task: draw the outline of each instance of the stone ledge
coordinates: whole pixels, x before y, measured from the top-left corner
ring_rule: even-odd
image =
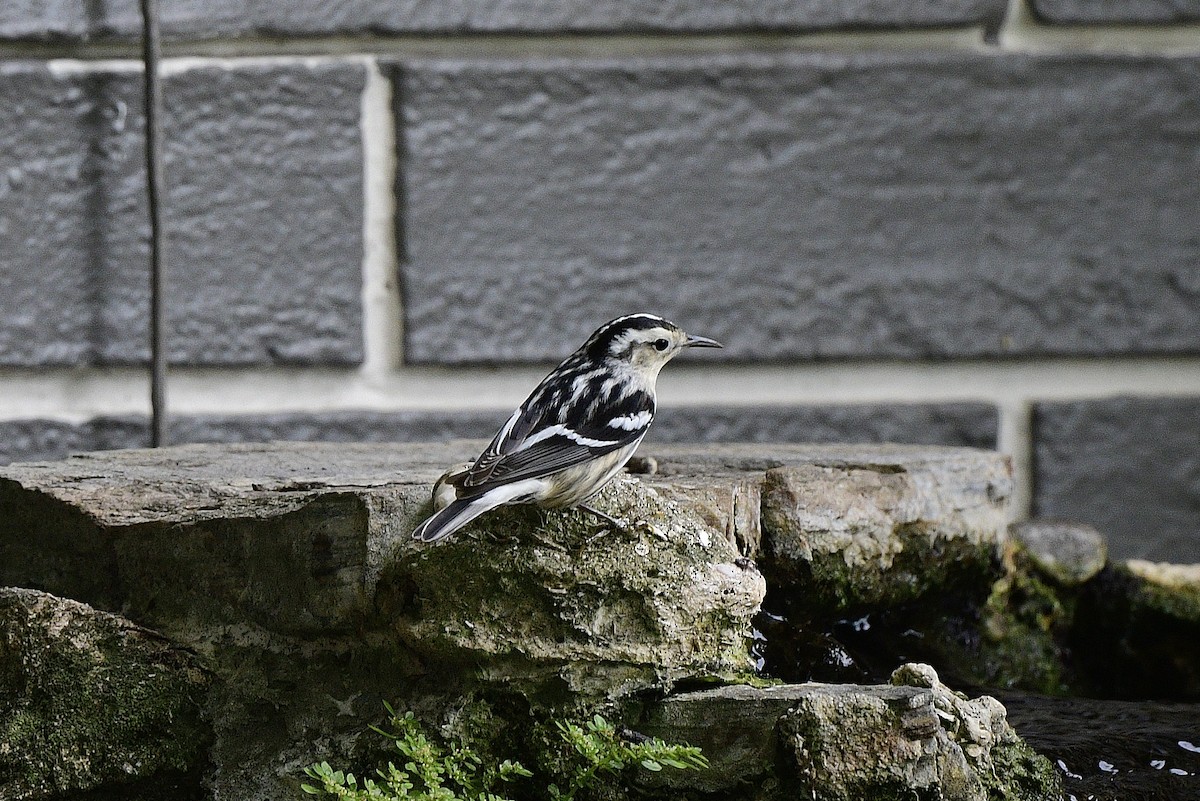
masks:
[[[0,562],[0,582],[36,586],[108,608],[134,610],[149,624],[171,630],[190,621],[253,621],[276,631],[345,631],[374,618],[383,599],[380,581],[385,569],[443,559],[462,548],[461,540],[446,548],[418,549],[406,537],[426,510],[431,486],[445,467],[474,457],[482,442],[458,441],[439,445],[317,444],[211,445],[82,454],[61,462],[10,465],[0,471],[0,538],[6,558]],[[739,553],[763,560],[764,568],[787,582],[801,576],[813,598],[845,602],[908,599],[938,586],[938,570],[908,556],[949,547],[967,564],[991,565],[1004,542],[1006,505],[1012,486],[1008,460],[992,452],[929,446],[722,445],[718,446],[660,446],[643,452],[657,461],[657,473],[620,482],[601,497],[616,508],[631,507],[634,538],[656,550],[660,539],[639,528],[639,516],[688,540],[720,542],[716,563],[731,562]],[[502,559],[504,533],[538,526],[515,509],[475,528],[503,537],[492,556]],[[561,531],[573,548],[578,522]],[[477,553],[479,545],[463,548],[457,559]],[[552,512],[549,522],[575,519]]]

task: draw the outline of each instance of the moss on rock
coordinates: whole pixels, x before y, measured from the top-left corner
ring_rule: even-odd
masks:
[[[764,580],[751,563],[741,560],[730,544],[688,511],[631,478],[612,482],[593,503],[622,524],[616,528],[583,511],[545,512],[526,507],[496,510],[449,541],[432,548],[406,543],[389,573],[394,628],[411,648],[437,662],[480,664],[488,674],[501,664],[505,674],[555,675],[576,692],[621,695],[639,687],[666,685],[681,678],[728,674],[750,669],[747,641],[750,620],[765,592]]]
[[[201,713],[209,678],[194,657],[154,634],[116,616],[98,612],[85,605],[31,590],[0,588],[0,741],[0,798],[29,799],[129,785],[154,777],[169,785],[168,777],[201,772],[211,735]],[[197,788],[178,797],[197,797]]]
[[[820,463],[772,468],[765,472],[762,489],[763,569],[771,585],[786,592],[790,610],[827,618],[875,606],[907,603],[934,591],[940,593],[996,575],[1004,542],[1007,487],[1012,483],[1008,463],[996,455],[959,449],[952,452],[930,449],[888,461],[881,459],[873,463]]]

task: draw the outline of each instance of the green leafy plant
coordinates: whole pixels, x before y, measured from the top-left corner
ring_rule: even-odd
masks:
[[[518,762],[510,760],[484,767],[484,760],[464,741],[445,747],[429,739],[411,712],[400,715],[389,705],[390,728],[370,727],[389,740],[404,758],[403,768],[392,762],[376,772],[377,778],[363,777],[332,768],[326,761],[306,767],[305,774],[316,783],[303,783],[300,788],[309,794],[353,801],[509,801],[495,790],[502,783],[533,775]],[[570,748],[573,756],[558,783],[550,783],[544,788],[552,801],[572,801],[577,794],[594,785],[602,774],[615,774],[633,765],[654,772],[667,767],[682,769],[707,769],[708,763],[698,747],[674,744],[628,732],[620,732],[599,714],[582,724],[559,721],[555,724],[562,739]]]
[[[508,760],[483,769],[483,761],[467,744],[460,742],[447,749],[429,739],[410,711],[401,716],[389,705],[385,704],[390,716],[390,731],[375,726],[371,729],[389,739],[405,759],[403,769],[390,762],[376,773],[378,778],[360,778],[351,773],[335,770],[326,762],[309,766],[304,773],[320,784],[301,784],[301,790],[312,795],[325,795],[348,801],[393,801],[397,799],[412,799],[416,801],[509,801],[492,790],[499,783],[533,775],[519,763]]]
[[[630,765],[639,765],[648,771],[661,771],[664,766],[680,769],[705,769],[709,764],[698,747],[667,743],[657,738],[649,738],[631,733],[618,733],[614,726],[600,715],[596,715],[582,726],[576,723],[557,721],[556,725],[564,741],[571,746],[580,758],[562,789],[555,783],[547,787],[552,801],[567,801],[574,798],[577,793],[593,785],[600,774],[618,772]]]

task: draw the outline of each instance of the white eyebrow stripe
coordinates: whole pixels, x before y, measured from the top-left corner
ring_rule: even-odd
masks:
[[[609,447],[619,443],[613,440],[599,440],[586,437],[560,424],[555,424],[533,434],[524,441],[520,450],[524,450],[529,447],[553,436],[560,435],[586,447]]]
[[[637,430],[646,426],[651,422],[652,416],[651,412],[647,410],[643,410],[636,413],[615,417],[608,422],[608,427],[617,428],[630,431]]]

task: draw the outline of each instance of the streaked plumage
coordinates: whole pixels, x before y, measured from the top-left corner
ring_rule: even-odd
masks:
[[[622,469],[643,438],[654,418],[656,381],[659,370],[682,349],[689,346],[720,347],[714,340],[686,335],[678,326],[652,314],[634,314],[612,320],[599,328],[586,342],[545,378],[511,416],[474,463],[449,471],[434,488],[435,513],[415,529],[413,536],[429,543],[444,538],[487,511],[508,503],[535,503],[544,508],[564,508],[582,504]]]

